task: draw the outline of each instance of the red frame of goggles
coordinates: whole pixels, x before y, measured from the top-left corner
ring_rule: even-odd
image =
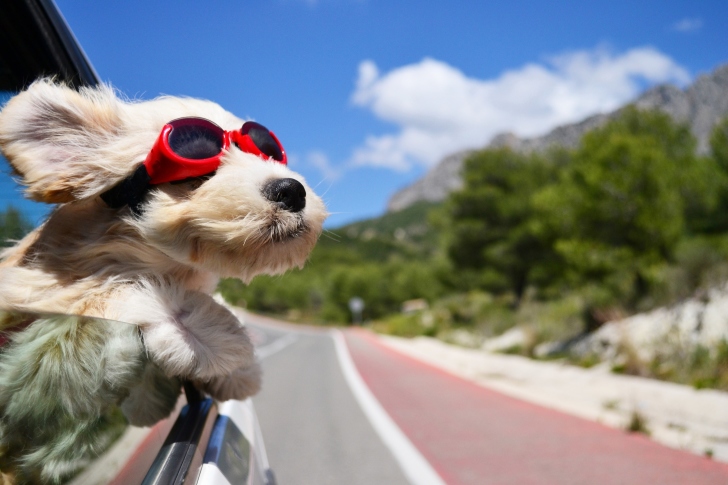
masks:
[[[172,120],[163,127],[159,136],[144,162],[148,174],[152,185],[206,175],[215,171],[219,166],[222,155],[233,143],[244,152],[256,155],[264,159],[287,165],[287,155],[276,135],[260,124],[253,122],[245,122],[239,130],[226,131],[212,121],[197,117],[189,117]],[[196,127],[205,131],[206,135],[219,138],[215,142],[221,147],[218,154],[205,158],[187,158],[176,153],[169,140],[174,129]],[[277,150],[272,151],[264,146],[261,150],[256,141],[256,137],[251,136],[251,132],[255,131],[262,136],[269,143],[277,144]]]

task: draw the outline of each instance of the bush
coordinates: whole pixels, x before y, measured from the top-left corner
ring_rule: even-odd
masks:
[[[516,315],[516,324],[526,329],[532,336],[530,345],[534,348],[542,342],[552,342],[565,340],[573,337],[581,332],[583,327],[584,299],[579,294],[568,294],[557,300],[545,301],[529,301],[520,306]]]
[[[513,304],[513,296],[505,295],[497,298],[490,294],[480,291],[472,291],[467,293],[450,295],[435,302],[433,306],[433,314],[442,328],[468,328],[475,333],[487,337],[497,335],[512,327],[515,323]]]
[[[649,295],[643,299],[637,309],[644,311],[662,305],[668,305],[703,292],[728,280],[728,236],[722,235],[713,236],[696,236],[682,239],[676,248],[674,260],[670,263],[655,265],[647,274],[647,278],[650,289]]]
[[[395,314],[373,323],[371,327],[374,331],[391,335],[410,338],[420,336],[428,336],[435,337],[438,333],[438,328],[429,312],[419,312],[414,314]]]

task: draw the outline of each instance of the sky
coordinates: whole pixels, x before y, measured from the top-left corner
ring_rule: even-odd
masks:
[[[326,226],[330,228],[382,214],[392,193],[416,180],[446,155],[460,150],[485,146],[493,136],[505,132],[534,137],[562,124],[618,108],[654,84],[669,83],[682,86],[728,61],[728,1],[516,1],[506,2],[423,0],[416,2],[372,0],[142,1],[55,0],[102,80],[132,99],[149,99],[161,94],[182,95],[213,100],[240,117],[259,121],[276,133],[289,154],[290,163],[324,199],[331,214]]]

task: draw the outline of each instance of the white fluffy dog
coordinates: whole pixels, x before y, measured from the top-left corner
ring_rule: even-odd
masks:
[[[239,278],[247,282],[257,274],[278,274],[302,266],[317,240],[327,214],[321,199],[287,166],[231,146],[222,153],[216,172],[204,176],[151,186],[137,195],[137,204],[109,204],[100,196],[128,181],[145,160],[166,122],[185,117],[203,117],[232,132],[240,129],[244,122],[210,101],[169,97],[142,102],[123,102],[106,86],[78,91],[42,79],[9,101],[0,114],[0,147],[25,186],[29,198],[58,205],[46,222],[1,256],[0,267],[0,309],[25,312],[46,312],[84,317],[48,317],[19,323],[11,312],[0,316],[0,331],[21,323],[0,351],[0,468],[20,481],[53,480],[77,467],[80,458],[95,453],[101,440],[92,430],[109,408],[119,403],[130,424],[149,425],[169,414],[179,393],[181,379],[189,380],[217,399],[244,398],[259,390],[259,369],[244,325],[210,296],[221,276]],[[104,324],[87,316],[127,322],[135,326]],[[285,190],[295,190],[296,203],[287,202]]]

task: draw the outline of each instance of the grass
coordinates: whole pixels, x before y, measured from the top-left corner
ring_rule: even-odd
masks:
[[[616,373],[648,377],[692,386],[696,389],[715,389],[728,391],[728,342],[724,339],[711,347],[699,344],[695,345],[676,343],[659,345],[657,351],[650,361],[646,362],[639,357],[633,346],[629,345],[624,345],[619,348],[619,359],[612,367],[612,371]]]
[[[577,365],[583,368],[590,368],[595,366],[601,363],[601,359],[597,356],[593,354],[588,354],[576,358],[570,357],[568,360],[572,363]]]
[[[629,423],[627,424],[626,431],[633,433],[640,433],[649,436],[651,433],[648,427],[647,419],[643,415],[634,409],[631,415]]]
[[[617,399],[613,399],[602,402],[603,408],[607,410],[614,411],[618,410],[619,408],[620,401]]]
[[[420,336],[428,336],[432,337],[436,336],[438,329],[436,325],[429,323],[425,317],[426,313],[420,312],[408,315],[402,314],[396,314],[381,320],[372,323],[371,328],[376,332],[397,336],[410,338]]]

